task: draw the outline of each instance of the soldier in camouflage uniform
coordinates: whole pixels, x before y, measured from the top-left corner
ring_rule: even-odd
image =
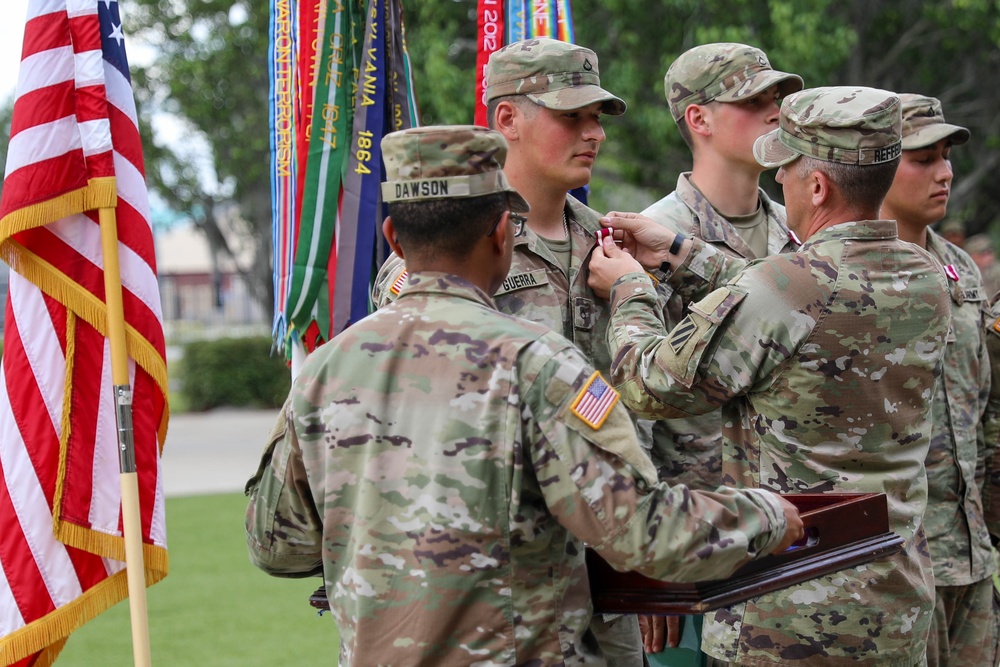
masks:
[[[786,227],[784,207],[772,201],[758,184],[763,168],[753,157],[753,140],[777,127],[780,98],[802,89],[802,79],[796,75],[772,70],[764,52],[744,44],[718,43],[696,46],[675,59],[665,75],[666,98],[673,118],[693,154],[693,171],[680,174],[675,191],[644,210],[642,214],[689,237],[697,237],[730,256],[752,259],[798,248],[798,242]],[[652,457],[662,477],[698,488],[713,488],[721,478],[721,419],[718,412],[697,418],[659,421],[654,424]],[[674,327],[683,317],[684,305],[665,283],[659,290],[666,302],[664,316],[668,327]]]
[[[512,268],[495,297],[498,309],[545,325],[574,342],[592,365],[605,374],[611,369],[605,334],[609,321],[607,295],[596,295],[588,285],[588,261],[595,244],[595,232],[600,229],[599,214],[566,193],[589,183],[593,164],[605,136],[600,119],[602,114],[618,116],[626,111],[625,103],[600,86],[598,58],[591,49],[557,40],[538,38],[513,43],[490,55],[486,76],[489,125],[504,135],[510,147],[504,173],[530,204],[526,233],[515,240]],[[636,616],[595,617],[593,630],[613,667],[640,667],[644,662]],[[381,267],[373,292],[373,302],[379,307],[394,299],[406,277],[403,262],[393,256]],[[648,422],[643,441],[648,445]]]
[[[753,157],[753,141],[777,126],[780,99],[803,88],[801,77],[772,69],[764,52],[751,46],[737,43],[713,43],[690,48],[670,65],[664,79],[665,94],[672,117],[693,155],[693,170],[679,175],[676,190],[644,210],[642,214],[687,236],[699,238],[727,255],[749,259],[797,249],[799,243],[785,225],[785,207],[773,202],[759,185],[759,178],[764,169]],[[653,422],[651,457],[662,479],[696,488],[712,489],[721,482],[721,414],[717,411],[707,415]],[[645,644],[648,652],[658,652],[665,646],[677,647],[680,640],[680,623],[672,616],[666,632],[668,617],[643,618]],[[659,288],[666,326],[671,329],[684,317],[684,302],[664,283]],[[696,642],[701,619],[684,620],[684,631]],[[669,652],[659,662],[670,664]]]
[[[381,142],[388,180],[382,192],[391,210],[382,230],[411,270],[396,301],[356,324],[308,357],[282,410],[250,492],[246,523],[251,561],[274,576],[324,576],[330,606],[341,635],[341,665],[605,665],[587,630],[591,606],[584,555],[584,541],[618,568],[684,580],[724,577],[752,557],[789,546],[803,531],[793,506],[764,490],[697,492],[659,482],[618,396],[568,340],[544,326],[497,312],[491,297],[508,275],[514,239],[522,223],[509,211],[527,211],[527,205],[500,172],[507,146],[501,135],[483,127],[416,128],[390,134]]]
[[[967,129],[946,123],[939,100],[921,95],[901,94],[903,129],[901,163],[882,208],[882,217],[896,220],[900,238],[924,248],[944,266],[950,295],[951,330],[945,352],[943,381],[939,382],[932,402],[932,437],[927,460],[928,502],[923,524],[930,547],[935,581],[935,608],[928,641],[928,663],[933,667],[952,665],[995,665],[997,619],[992,576],[996,569],[982,504],[983,460],[996,443],[985,443],[983,418],[990,390],[990,372],[984,326],[984,311],[989,301],[977,267],[970,255],[929,228],[945,216],[953,177],[950,159],[952,146],[965,143],[971,137]]]
[[[787,492],[885,492],[891,528],[904,539],[903,552],[726,608],[707,617],[701,646],[715,665],[923,665],[933,600],[933,582],[921,521],[927,498],[924,464],[931,438],[930,403],[941,368],[949,324],[949,293],[938,265],[925,250],[897,238],[895,222],[875,219],[900,159],[901,105],[895,94],[867,88],[835,87],[800,91],[783,100],[778,129],[756,141],[753,152],[764,167],[778,167],[790,226],[805,242],[799,250],[748,263],[729,283],[690,306],[690,314],[668,334],[657,314],[653,285],[633,258],[607,243],[591,259],[591,278],[613,286],[610,343],[614,360],[613,379],[628,406],[646,416],[675,417],[723,409],[723,476],[727,485]],[[725,275],[711,267],[710,255],[722,256],[700,240],[683,240],[647,219],[642,229],[625,215],[608,220],[617,228],[631,228],[646,247],[633,250],[646,267],[665,260],[675,272],[653,274],[673,284],[698,281],[691,268],[712,279]]]

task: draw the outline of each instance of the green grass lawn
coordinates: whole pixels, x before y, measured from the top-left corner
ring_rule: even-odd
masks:
[[[330,614],[318,617],[306,600],[319,584],[319,579],[293,580],[272,578],[252,566],[247,559],[243,521],[246,499],[241,493],[168,499],[166,503],[170,570],[166,579],[147,589],[152,667],[270,667],[290,665],[336,665],[339,638]],[[60,667],[132,667],[133,661],[127,599],[74,633],[56,663]]]

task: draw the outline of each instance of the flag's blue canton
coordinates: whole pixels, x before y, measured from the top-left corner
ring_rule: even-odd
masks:
[[[103,57],[105,61],[112,65],[130,82],[128,63],[124,43],[124,36],[119,11],[118,0],[101,0],[98,4],[98,14],[100,23]]]

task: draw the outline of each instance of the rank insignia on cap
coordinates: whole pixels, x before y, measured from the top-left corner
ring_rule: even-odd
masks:
[[[395,295],[399,295],[400,291],[405,284],[408,276],[408,271],[404,268],[402,272],[399,274],[390,287],[390,292]]]
[[[599,372],[595,371],[588,380],[574,400],[570,411],[592,428],[596,430],[601,427],[619,398],[618,392],[604,381]]]
[[[949,264],[944,267],[946,275],[953,281],[959,281],[960,277],[956,267],[952,264]]]

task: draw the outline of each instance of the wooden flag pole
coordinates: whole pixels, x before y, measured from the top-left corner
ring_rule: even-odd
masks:
[[[116,408],[120,462],[123,526],[134,661],[135,667],[149,667],[151,663],[149,639],[141,521],[132,424],[132,395],[129,378],[125,323],[119,260],[115,208],[100,208],[99,213],[103,253],[105,290],[108,313],[108,333]]]

